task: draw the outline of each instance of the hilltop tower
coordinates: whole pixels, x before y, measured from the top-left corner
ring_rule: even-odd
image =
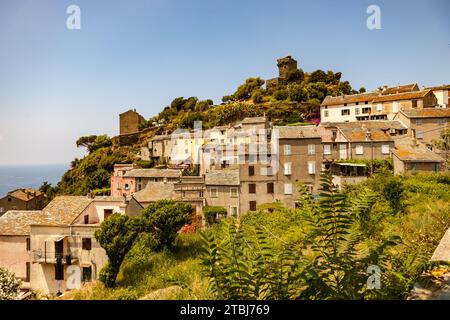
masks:
[[[290,71],[298,70],[297,69],[297,61],[290,56],[286,56],[286,57],[278,59],[277,60],[277,64],[279,71],[279,78],[284,79],[285,79]]]

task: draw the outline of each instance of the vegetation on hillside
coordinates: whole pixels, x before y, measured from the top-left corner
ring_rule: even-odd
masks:
[[[21,281],[15,277],[14,273],[10,272],[6,268],[0,267],[0,300],[11,300],[15,299],[18,295],[20,290]]]
[[[224,219],[210,228],[203,234],[179,234],[170,250],[153,251],[145,238],[136,241],[124,259],[114,288],[105,288],[103,284],[97,283],[69,294],[70,298],[87,299],[215,299],[219,298],[300,299],[405,299],[416,281],[425,284],[428,279],[423,273],[436,265],[429,263],[432,254],[446,230],[450,227],[450,176],[442,174],[421,174],[407,177],[381,173],[360,184],[346,187],[341,191],[335,189],[330,183],[329,177],[323,177],[321,198],[315,201],[303,188],[299,201],[301,207],[294,209],[288,209],[277,203],[260,206],[258,211],[245,214],[239,219]],[[380,286],[378,290],[376,278],[369,278],[378,272],[378,267],[380,272]],[[374,285],[375,289],[369,290],[367,283]]]

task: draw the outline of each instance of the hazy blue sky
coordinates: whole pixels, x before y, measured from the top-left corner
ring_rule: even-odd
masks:
[[[363,86],[370,90],[384,84],[417,82],[421,85],[437,85],[450,82],[450,0],[424,1],[363,1],[310,1],[156,0],[140,1],[52,0],[0,0],[0,164],[36,164],[67,163],[84,152],[75,147],[75,139],[82,135],[106,133],[112,135],[118,134],[118,114],[133,107],[146,117],[155,115],[176,96],[195,96],[219,101],[223,95],[231,93],[246,77],[259,76],[266,79],[277,75],[275,59],[286,55],[295,57],[304,71],[319,69],[338,71],[356,88]],[[366,28],[367,8],[372,3],[381,7],[382,29],[370,31]],[[66,25],[66,9],[71,3],[81,7],[81,30],[67,30]]]

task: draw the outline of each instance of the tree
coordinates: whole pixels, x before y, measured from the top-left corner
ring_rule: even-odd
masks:
[[[137,232],[142,233],[144,232],[152,234],[153,238],[153,250],[160,251],[164,249],[170,249],[181,228],[185,225],[191,223],[192,219],[192,215],[193,207],[188,203],[179,203],[172,200],[161,200],[151,204],[143,210],[141,215],[137,219],[136,224]]]
[[[222,217],[226,217],[227,215],[227,211],[224,207],[218,206],[207,206],[203,208],[203,212],[205,219],[209,225],[211,225],[216,222]]]
[[[327,75],[324,71],[319,69],[311,73],[309,78],[309,82],[315,83],[316,82],[321,82],[326,83],[328,79]]]
[[[364,87],[362,87],[359,89],[359,93],[365,93],[366,92],[366,88]]]
[[[260,103],[262,102],[262,98],[263,98],[262,94],[260,90],[255,90],[252,95],[252,99],[254,103]]]
[[[450,151],[450,129],[446,129],[441,132],[439,140],[433,141],[434,146],[439,149],[445,151]]]
[[[100,272],[100,279],[106,286],[110,288],[114,287],[120,267],[126,255],[131,248],[138,234],[135,225],[135,219],[123,214],[115,213],[102,222],[100,226],[100,229],[95,232],[95,238],[106,252],[108,258],[108,262]]]
[[[87,148],[89,153],[91,153],[96,150],[104,147],[108,147],[112,145],[112,142],[110,138],[106,135],[102,135],[98,136],[94,135],[89,135],[91,136],[84,136],[79,138],[76,143],[77,147],[83,146]]]
[[[7,268],[0,267],[0,300],[12,300],[16,298],[18,296],[20,288],[21,282],[20,280],[16,278],[14,274],[6,269]]]
[[[273,98],[278,101],[282,101],[286,100],[289,96],[289,94],[288,90],[284,89],[278,89],[280,90],[276,90],[273,94]]]

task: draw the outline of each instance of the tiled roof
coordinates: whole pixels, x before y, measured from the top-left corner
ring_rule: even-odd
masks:
[[[434,90],[450,90],[450,85],[442,85],[441,86],[429,87],[425,89]]]
[[[382,94],[378,92],[368,92],[370,93],[365,93],[352,95],[348,95],[334,96],[336,97],[331,96],[327,96],[324,100],[321,105],[324,106],[342,105],[345,103],[350,103],[363,102],[367,101],[369,102],[373,100],[373,99],[378,96]]]
[[[393,94],[406,92],[417,91],[419,90],[418,86],[415,82],[414,84],[400,85],[392,87],[390,87],[382,89],[382,94]]]
[[[9,196],[19,199],[23,201],[29,201],[36,197],[44,195],[44,193],[36,189],[30,188],[21,188],[23,189],[19,189],[9,192],[8,195]]]
[[[324,127],[331,126],[335,126],[341,128],[348,128],[352,129],[359,128],[387,130],[391,129],[402,130],[407,129],[407,127],[399,121],[393,120],[370,120],[372,121],[367,121],[345,122],[332,122],[334,123],[323,122],[319,125]]]
[[[174,183],[154,182],[149,182],[143,190],[136,192],[133,196],[137,201],[141,203],[150,202],[154,202],[159,200],[168,199],[173,199],[174,195]]]
[[[341,128],[341,131],[346,138],[347,138],[349,142],[361,142],[368,141],[366,142],[372,141],[376,142],[393,141],[391,136],[381,130],[377,130],[360,128],[353,128],[355,129],[347,128]],[[371,132],[368,139],[368,129]]]
[[[274,125],[273,130],[278,130],[279,138],[282,139],[290,139],[313,138],[320,138],[320,136],[315,125],[310,125],[312,126],[275,126]]]
[[[381,102],[393,101],[402,100],[419,99],[423,98],[432,91],[430,90],[423,90],[421,91],[414,91],[395,94],[380,95],[374,98],[372,102],[374,103]]]
[[[433,118],[450,117],[450,108],[426,108],[422,109],[415,109],[401,110],[400,112],[409,118]]]
[[[45,214],[40,210],[36,211],[26,210],[10,210],[0,217],[0,235],[29,235],[30,231],[30,225],[40,223],[45,220]]]
[[[157,177],[163,177],[172,178],[181,177],[182,173],[180,170],[172,169],[134,169],[129,171],[124,174],[124,177],[133,177],[137,178],[144,177],[148,177],[152,178]]]
[[[424,162],[444,162],[444,159],[440,156],[429,150],[424,144],[420,143],[415,143],[409,138],[398,138],[395,142],[395,147],[392,151],[393,154],[403,161]]]
[[[57,196],[43,209],[44,217],[45,221],[41,222],[44,224],[57,225],[62,225],[71,224],[87,207],[87,206],[94,200],[85,196]]]
[[[240,184],[239,175],[239,171],[235,170],[219,170],[215,171],[212,171],[205,174],[205,184],[208,185],[238,185]]]

